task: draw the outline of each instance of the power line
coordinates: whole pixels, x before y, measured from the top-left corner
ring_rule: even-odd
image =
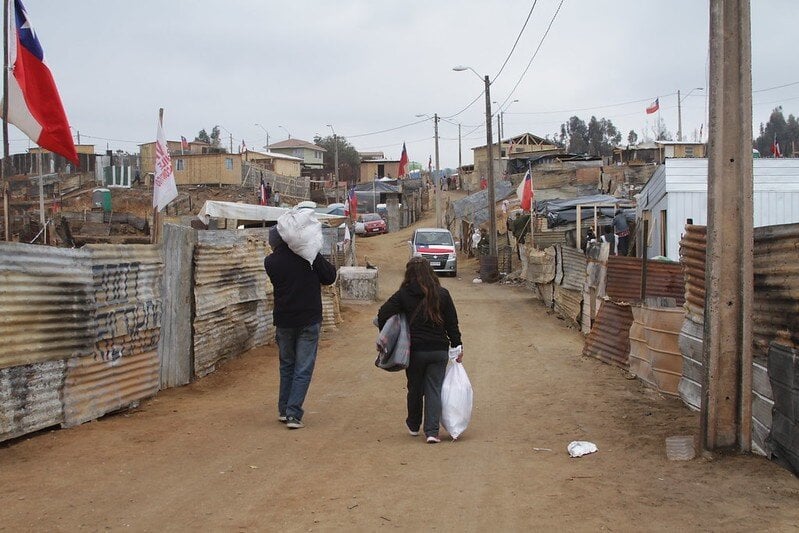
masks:
[[[517,46],[519,41],[525,30],[533,12],[537,4],[537,0],[535,0],[519,33],[511,49],[499,70],[492,79],[492,83],[497,80],[497,79],[504,69],[511,57]]]
[[[769,91],[778,89],[791,86],[798,85],[799,81],[795,81],[797,82],[793,82],[781,85],[763,89],[753,90],[752,93],[755,93]]]
[[[565,0],[561,0],[553,16],[536,49],[523,72],[511,91],[499,107],[504,106],[510,99],[528,71],[533,61],[537,55],[554,22]]]
[[[467,110],[475,103],[483,97],[486,91],[483,89],[480,94],[462,109],[456,113],[445,117],[439,117],[445,119],[450,119],[455,117],[461,114]]]
[[[389,132],[394,131],[426,122],[426,121],[430,119],[424,118],[424,119],[410,123],[399,126],[378,131],[359,134],[353,135],[346,135],[345,137],[349,139],[363,137],[380,134]]]
[[[614,104],[610,104],[583,108],[552,111],[522,112],[506,112],[505,115],[529,115],[548,114],[573,113],[583,111],[589,111],[599,109],[604,109],[614,107],[618,107],[638,103],[651,102],[652,98],[645,98]],[[661,95],[665,97],[676,95],[677,92]]]

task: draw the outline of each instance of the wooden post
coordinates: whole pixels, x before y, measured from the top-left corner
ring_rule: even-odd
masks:
[[[641,247],[642,249],[642,264],[641,287],[641,299],[644,304],[646,303],[647,289],[647,269],[648,265],[647,256],[647,250],[644,242]],[[648,231],[648,221],[644,220],[643,223],[643,234],[646,235]]]
[[[577,205],[576,208],[576,246],[579,250],[581,247],[580,245],[581,241],[581,205]]]
[[[161,333],[158,346],[160,370],[161,389],[188,384],[193,376],[194,360],[192,323],[194,315],[194,305],[193,286],[194,282],[193,255],[197,239],[197,229],[168,224],[164,226],[163,239],[164,272],[162,290],[162,314]]]
[[[753,297],[753,179],[751,139],[752,126],[751,47],[750,11],[749,0],[710,0],[709,77],[710,97],[709,120],[708,205],[706,294],[704,325],[702,402],[700,418],[701,444],[704,450],[735,449],[749,452],[751,444],[752,301]]]

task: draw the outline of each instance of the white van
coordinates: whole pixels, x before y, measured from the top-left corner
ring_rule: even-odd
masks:
[[[454,277],[457,275],[457,257],[456,244],[450,231],[442,228],[420,228],[415,230],[412,236],[412,240],[408,241],[411,257],[423,257],[429,261],[434,271],[440,274],[449,274]]]

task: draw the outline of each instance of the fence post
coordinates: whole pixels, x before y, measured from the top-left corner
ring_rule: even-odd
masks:
[[[192,320],[194,315],[194,296],[193,289],[194,281],[193,254],[197,239],[197,230],[188,227],[166,224],[163,229],[163,250],[164,264],[161,332],[158,347],[160,366],[161,389],[184,385],[190,382],[193,376],[194,361]]]

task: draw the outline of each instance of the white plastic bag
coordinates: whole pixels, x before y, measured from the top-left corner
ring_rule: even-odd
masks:
[[[278,218],[277,225],[278,232],[283,240],[293,252],[307,260],[312,264],[323,245],[323,237],[320,223],[309,209],[299,209],[295,208],[285,213]]]
[[[593,443],[588,441],[573,441],[567,446],[567,450],[570,456],[574,458],[593,453],[597,452],[598,450],[597,446]]]
[[[441,423],[455,441],[466,429],[470,421],[473,402],[473,391],[470,381],[462,364],[454,361],[461,354],[462,347],[458,346],[449,350],[450,362],[447,367],[441,393],[442,407]]]

